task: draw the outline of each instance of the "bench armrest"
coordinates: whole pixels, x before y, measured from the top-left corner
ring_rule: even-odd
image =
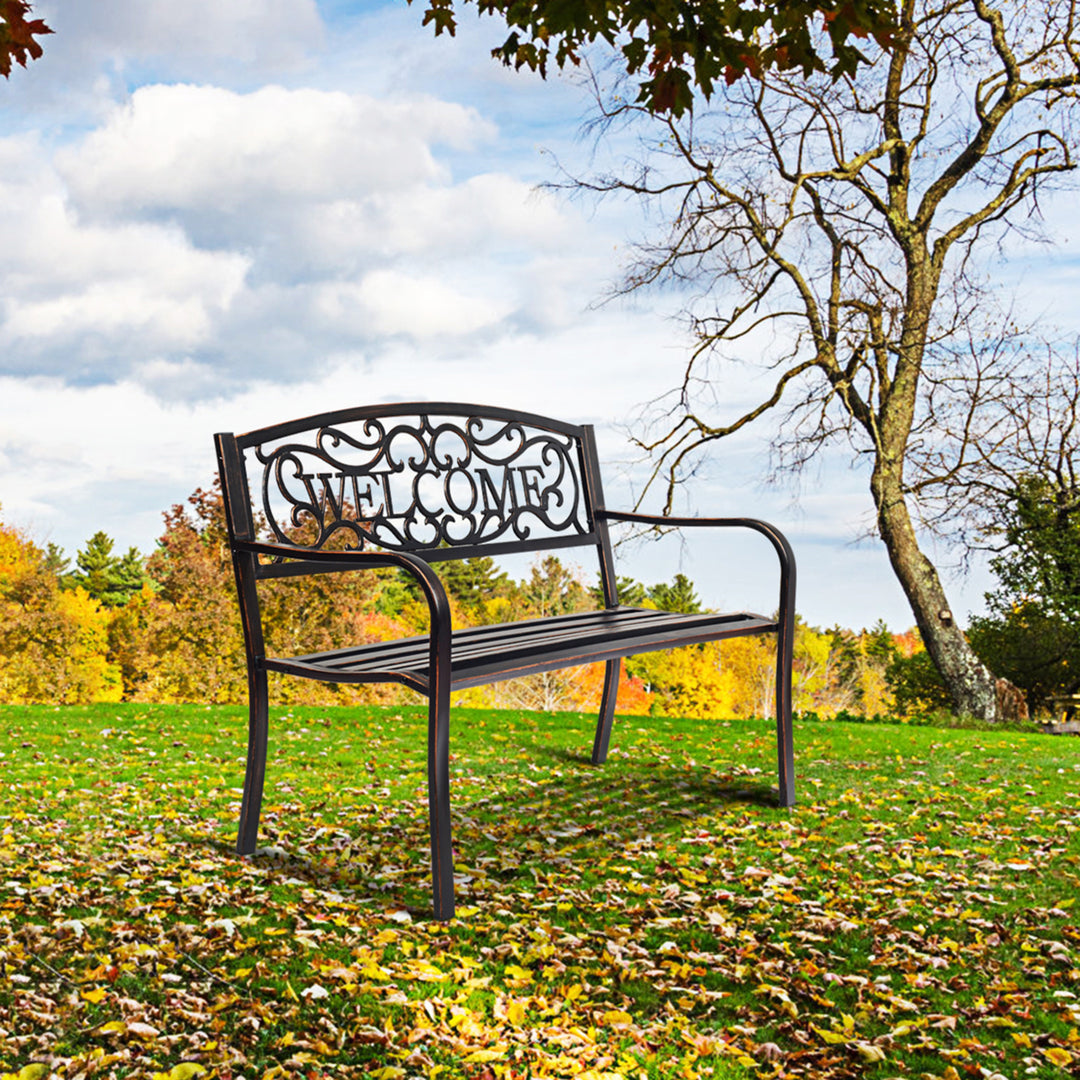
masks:
[[[755,518],[730,518],[674,517],[630,512],[614,511],[605,509],[596,511],[596,517],[612,521],[620,521],[658,526],[679,527],[711,526],[718,527],[745,527],[761,533],[769,539],[777,553],[782,569],[789,569],[793,574],[795,567],[794,555],[789,543],[784,535],[780,530],[768,523]]]
[[[434,652],[436,643],[444,640],[448,650],[451,627],[450,607],[443,584],[429,563],[408,552],[329,551],[281,544],[236,540],[232,542],[233,550],[254,554],[336,565],[342,570],[369,568],[396,567],[405,570],[418,580],[429,606]]]
[[[744,527],[760,533],[769,540],[778,556],[781,573],[779,611],[780,618],[789,632],[793,631],[794,598],[795,594],[795,559],[790,545],[783,533],[769,523],[753,518],[721,518],[675,517],[608,510],[596,510],[596,517],[608,521],[618,521],[648,525],[675,527]]]

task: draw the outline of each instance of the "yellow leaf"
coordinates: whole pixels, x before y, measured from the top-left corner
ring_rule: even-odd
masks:
[[[831,1045],[845,1044],[848,1040],[847,1034],[825,1030],[820,1028],[815,1025],[811,1025],[812,1029],[827,1043]]]
[[[200,1065],[193,1062],[184,1062],[175,1066],[169,1071],[168,1076],[169,1080],[193,1080],[193,1078],[204,1074],[207,1071]]]
[[[485,1063],[501,1059],[504,1055],[503,1051],[482,1049],[474,1052],[463,1059],[465,1063]]]
[[[1042,1051],[1045,1057],[1054,1064],[1064,1068],[1070,1065],[1074,1059],[1073,1055],[1068,1051],[1056,1047],[1052,1047]]]
[[[106,991],[102,988],[98,988],[88,991],[85,990],[80,992],[80,996],[85,1000],[93,1004],[100,1003],[106,996]]]
[[[868,1063],[874,1063],[886,1060],[886,1054],[881,1048],[870,1043],[859,1041],[854,1044],[855,1049],[863,1060]]]
[[[127,1028],[126,1024],[121,1021],[113,1021],[103,1024],[98,1030],[104,1034],[122,1034],[126,1032]]]
[[[384,1066],[383,1068],[372,1074],[375,1080],[398,1080],[406,1076],[406,1070],[396,1066]]]
[[[405,978],[414,978],[420,981],[443,981],[446,977],[445,973],[440,969],[430,962],[425,960],[416,960],[412,966],[412,970]]]
[[[632,1015],[622,1010],[609,1010],[602,1015],[602,1022],[606,1025],[625,1025],[630,1024],[634,1021]]]
[[[520,1026],[524,1021],[526,1013],[526,1009],[522,1002],[515,1000],[508,1004],[506,1010],[506,1019],[514,1026]]]
[[[42,1063],[34,1063],[21,1068],[17,1075],[18,1080],[40,1080],[47,1075],[49,1071],[49,1067]]]
[[[703,1057],[713,1055],[718,1051],[719,1047],[717,1040],[708,1036],[695,1032],[683,1031],[682,1036],[683,1040],[691,1046],[698,1055]]]

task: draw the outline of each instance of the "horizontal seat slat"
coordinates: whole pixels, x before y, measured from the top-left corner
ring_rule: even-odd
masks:
[[[453,636],[453,658],[456,666],[480,655],[505,652],[510,649],[527,648],[534,642],[550,643],[558,640],[573,639],[585,634],[617,630],[618,626],[611,612],[594,612],[516,623],[486,625],[460,630]],[[359,659],[386,664],[392,661],[410,666],[422,655],[421,663],[426,662],[428,638],[407,638],[389,642],[357,646],[333,652],[297,658],[306,662],[315,662],[331,667],[349,667]],[[655,619],[654,625],[659,626],[663,620]]]
[[[554,628],[580,622],[583,627],[587,625],[582,618],[590,615],[600,619],[605,611],[576,613],[531,620],[525,623],[489,624],[458,630],[454,635],[455,647],[461,647],[466,641],[482,640],[487,637],[498,637],[513,629],[528,626],[539,630],[549,627]],[[318,659],[322,663],[334,658],[352,656],[359,652],[368,652],[377,648],[385,649],[388,656],[400,648],[407,650],[428,642],[426,635],[372,644],[353,646],[295,658],[302,661]]]
[[[460,630],[453,637],[453,659],[456,666],[480,656],[533,647],[534,643],[547,644],[595,633],[622,634],[647,620],[653,632],[670,620],[684,622],[695,617],[674,613],[633,609],[614,609],[607,611],[580,613],[518,623],[484,625]],[[412,667],[426,662],[428,645],[426,636],[357,646],[295,658],[299,661],[346,669],[360,661],[369,665],[399,663]],[[712,624],[718,616],[696,616]]]
[[[644,609],[617,609],[606,612],[586,613],[547,620],[468,628],[453,635],[452,658],[454,670],[495,655],[507,657],[520,653],[528,654],[539,648],[551,648],[560,644],[589,638],[613,642],[641,633],[646,628],[650,638],[662,634],[669,626],[685,632],[694,627],[713,629],[717,624],[746,618],[742,615],[699,615],[695,616]],[[355,664],[359,653],[367,665],[384,664],[391,659],[408,667],[427,661],[427,639],[405,639],[399,642],[387,643],[350,650],[347,656],[305,658],[331,667],[349,669]]]
[[[453,633],[451,653],[451,686],[457,689],[568,666],[729,637],[776,631],[776,620],[749,613],[688,615],[647,609],[617,608],[515,623],[466,628]],[[421,636],[389,642],[375,643],[292,658],[272,658],[265,661],[267,669],[307,674],[330,682],[370,682],[376,675],[419,688],[429,684],[429,637]]]

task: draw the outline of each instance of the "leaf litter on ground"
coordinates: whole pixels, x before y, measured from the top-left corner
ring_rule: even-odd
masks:
[[[775,743],[770,722],[619,718],[608,764],[588,765],[589,716],[455,709],[452,766],[458,914],[448,925],[429,918],[424,709],[275,709],[259,853],[245,860],[232,853],[243,774],[245,714],[233,706],[2,707],[0,715],[0,1072],[4,1080],[99,1077],[230,1080],[578,1077],[587,1080],[717,1077],[1044,1078],[1080,1075],[1080,741],[1031,733],[815,723],[797,729],[798,807],[782,811],[773,800]]]

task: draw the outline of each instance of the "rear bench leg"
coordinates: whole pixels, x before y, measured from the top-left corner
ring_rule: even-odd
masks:
[[[446,922],[453,917],[455,908],[449,790],[449,679],[438,679],[429,699],[428,784],[432,879],[432,890],[434,918]]]
[[[255,851],[264,783],[268,738],[268,699],[267,672],[249,667],[249,727],[247,760],[236,851],[241,855],[249,855]]]
[[[598,723],[595,736],[591,760],[593,765],[603,764],[606,760],[612,727],[621,667],[621,659],[617,658],[606,662],[605,678]]]

